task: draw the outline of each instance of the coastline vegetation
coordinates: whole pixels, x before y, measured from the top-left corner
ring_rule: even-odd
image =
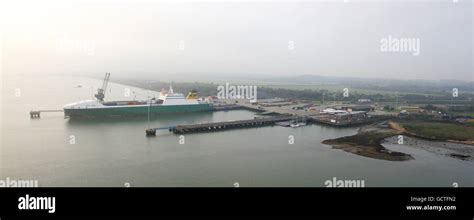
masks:
[[[461,141],[474,142],[474,123],[470,122],[465,124],[446,122],[440,122],[418,121],[400,121],[400,125],[405,129],[408,134],[413,136],[435,140],[444,141],[452,140],[457,141]]]
[[[321,143],[325,144],[330,145],[335,149],[339,149],[355,154],[362,156],[378,159],[393,161],[404,161],[409,160],[414,158],[411,155],[400,152],[391,151],[382,146],[382,142],[384,139],[398,134],[398,132],[391,130],[392,131],[378,132],[380,131],[360,132],[355,135],[338,138],[334,139],[325,140]]]

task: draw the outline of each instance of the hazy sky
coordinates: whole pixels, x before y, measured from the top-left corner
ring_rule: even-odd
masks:
[[[259,74],[279,76],[310,74],[317,75],[414,79],[448,79],[473,80],[473,0],[419,1],[342,1],[189,1],[114,1],[96,0],[80,1],[58,0],[26,1],[14,0],[0,2],[0,18],[3,41],[2,53],[4,74],[52,73],[57,74],[96,74],[101,77],[105,71],[111,72],[117,76],[129,76],[133,75],[159,78],[187,77],[194,78],[202,75],[235,76]],[[407,38],[419,40],[419,55],[414,57],[412,52],[381,52],[381,40],[390,36],[395,39]]]

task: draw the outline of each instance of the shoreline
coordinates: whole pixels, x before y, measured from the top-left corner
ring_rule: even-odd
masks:
[[[384,147],[382,143],[385,139],[402,133],[393,129],[387,128],[379,128],[375,125],[371,124],[360,128],[357,134],[350,136],[343,137],[334,139],[330,139],[322,141],[322,143],[332,146],[333,149],[339,149],[351,153],[358,155],[375,159],[385,160],[392,161],[405,161],[409,160],[414,159],[411,155],[400,152],[392,151]]]
[[[382,145],[387,139],[392,139],[396,142],[396,135],[405,135],[412,139],[419,139],[419,141],[409,141],[406,146],[419,148],[440,155],[448,156],[460,160],[473,160],[474,156],[474,148],[471,143],[471,141],[448,140],[444,140],[433,138],[427,138],[408,131],[396,122],[391,121],[386,123],[383,127],[379,124],[371,124],[360,128],[357,134],[333,139],[324,140],[322,143],[332,146],[333,149],[338,149],[361,156],[377,159],[392,161],[407,161],[415,158],[409,154],[389,150]]]

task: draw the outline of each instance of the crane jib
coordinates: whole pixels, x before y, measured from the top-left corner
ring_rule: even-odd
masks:
[[[109,79],[110,77],[110,73],[107,72],[105,75],[102,85],[102,87],[98,89],[98,93],[94,96],[100,101],[103,102],[105,97],[105,93],[107,88]]]

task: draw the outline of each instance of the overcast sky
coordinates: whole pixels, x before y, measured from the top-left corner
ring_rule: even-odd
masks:
[[[212,76],[270,75],[283,76],[308,74],[338,76],[416,79],[446,79],[473,80],[473,2],[469,0],[418,1],[337,1],[223,1],[160,1],[115,1],[95,0],[81,1],[59,0],[28,1],[14,0],[0,3],[0,19],[3,36],[3,74],[96,74],[101,77],[105,71],[111,72],[117,76],[138,76],[160,78]],[[381,52],[381,40],[390,36],[394,38],[411,38],[419,40],[419,55],[414,57],[412,52]]]

